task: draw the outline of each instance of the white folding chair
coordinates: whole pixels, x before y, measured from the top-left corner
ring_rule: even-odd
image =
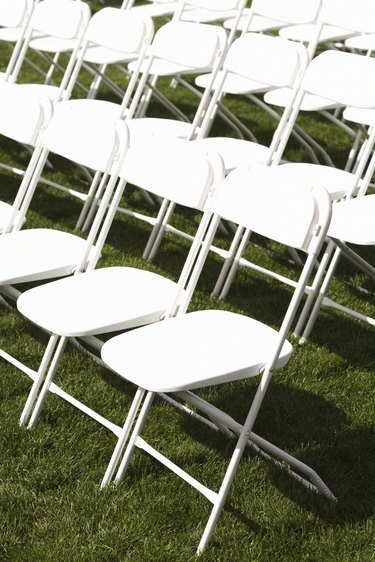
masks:
[[[90,43],[82,48],[86,49],[82,61],[83,67],[91,73],[94,77],[89,87],[87,98],[92,99],[97,97],[99,88],[102,82],[117,96],[122,100],[124,95],[124,89],[105,74],[109,65],[113,65],[123,74],[125,78],[129,78],[129,72],[125,69],[124,64],[137,59],[143,49],[147,49],[153,35],[154,29],[153,22],[150,16],[143,15],[136,10],[121,10],[114,8],[104,8],[92,16],[85,38]],[[144,26],[143,38],[140,38],[138,29],[141,21]]]
[[[102,182],[107,185],[102,204],[98,209],[90,236],[91,244],[95,238],[111,196],[116,178],[113,173],[114,159],[121,157],[128,143],[127,128],[123,121],[119,121],[115,128],[114,121],[98,118],[94,123],[91,111],[85,112],[86,105],[80,107],[79,103],[63,102],[55,105],[54,114],[39,134],[33,154],[8,218],[8,224],[3,229],[0,239],[1,270],[0,277],[0,292],[14,299],[21,293],[12,284],[49,279],[72,274],[86,246],[85,240],[73,234],[52,229],[30,229],[20,230],[37,185],[41,173],[49,152],[62,156],[94,170],[99,170],[103,175]]]
[[[31,48],[43,54],[52,63],[46,75],[40,67],[29,59],[27,60],[38,74],[42,74],[45,79],[43,96],[48,92],[50,97],[55,97],[59,92],[59,86],[50,86],[48,91],[47,86],[52,81],[52,72],[59,66],[58,59],[61,53],[71,53],[67,68],[61,67],[63,75],[62,82],[68,79],[71,66],[75,58],[91,15],[90,9],[87,3],[74,0],[42,0],[36,4],[28,23],[24,38],[20,38],[22,45],[7,80],[13,82],[17,81],[26,56]],[[15,51],[19,50],[16,44]]]
[[[11,47],[11,55],[5,72],[0,74],[1,80],[6,80],[11,73],[15,61],[22,46],[22,40],[25,36],[26,28],[32,13],[35,2],[32,0],[4,0],[0,5],[0,41],[3,41]],[[17,43],[17,48],[13,45]]]
[[[44,93],[54,99],[67,99],[71,96],[88,52],[94,49],[94,56],[113,57],[115,52],[118,59],[132,60],[137,59],[139,67],[144,57],[153,33],[153,25],[151,19],[113,8],[104,8],[95,14],[91,18],[77,54],[72,56],[71,63],[67,72],[59,88],[47,85],[33,85],[17,84],[13,85],[16,92],[17,105],[21,105],[24,101],[31,97],[37,100]],[[93,104],[91,100],[87,100],[85,111],[92,110],[92,119],[95,120],[100,112],[103,118],[112,119],[120,118],[122,114],[121,106],[117,104],[103,101]],[[51,182],[42,178],[41,180],[84,201],[88,207],[91,202],[92,193],[100,183],[100,174],[97,173],[92,184],[92,188],[87,194],[68,187]],[[123,104],[127,106],[137,82],[138,72],[134,72],[129,82]],[[23,171],[9,167],[13,171],[22,175]],[[79,100],[80,107],[84,106],[85,100]],[[77,228],[83,225],[78,219]]]
[[[205,210],[211,200],[214,188],[223,178],[222,160],[216,155],[207,156],[199,149],[184,141],[176,139],[162,144],[154,142],[147,143],[142,147],[130,148],[119,173],[121,179],[96,245],[95,253],[91,255],[88,266],[82,263],[73,277],[46,284],[23,293],[16,303],[21,313],[52,334],[38,372],[33,372],[34,383],[21,417],[21,423],[29,422],[29,428],[35,423],[48,392],[52,390],[113,431],[118,435],[120,428],[65,393],[52,382],[68,338],[81,338],[99,350],[103,343],[97,336],[104,333],[128,329],[158,321],[172,305],[176,297],[184,288],[211,216],[207,208],[197,234],[197,242],[192,246],[180,276],[178,283],[152,272],[129,267],[112,267],[94,269],[99,258],[99,251],[103,244],[126,182],[148,189],[153,193],[176,201],[185,206]]]
[[[207,85],[204,96],[210,100],[206,106],[203,119],[199,122],[200,113],[198,109],[192,128],[193,134],[187,137],[202,145],[218,151],[222,156],[226,170],[229,171],[240,165],[251,162],[277,163],[281,157],[289,135],[293,129],[289,121],[293,106],[294,98],[290,97],[290,104],[285,109],[276,129],[270,147],[243,139],[228,137],[208,137],[216,111],[216,107],[223,93],[262,92],[273,87],[278,87],[283,84],[291,88],[296,96],[308,59],[306,48],[300,44],[262,34],[248,33],[241,36],[232,43],[227,52],[218,77],[211,76],[211,83]],[[151,261],[154,257],[165,230],[172,230],[168,225],[174,206],[165,201],[162,206],[153,232],[142,257]],[[296,117],[295,112],[293,124]]]
[[[280,35],[293,40],[309,41],[309,49],[312,56],[318,44],[328,40],[327,28],[333,30],[333,37],[339,30],[346,29],[346,35],[353,35],[359,33],[368,33],[375,30],[374,20],[375,16],[375,6],[371,0],[361,0],[355,5],[349,2],[340,2],[336,0],[324,0],[318,21],[315,25],[310,27],[306,37],[304,39],[304,30],[299,36],[298,27],[280,29]],[[305,97],[300,110],[309,111],[317,111],[330,121],[342,128],[349,135],[356,137],[356,133],[340,118],[342,105],[315,95],[310,95]],[[267,104],[279,106],[284,106],[290,94],[287,89],[283,88],[266,94],[264,98]],[[319,151],[327,164],[334,165],[327,151],[325,151],[310,138],[310,141]],[[350,170],[353,163],[353,157],[349,157],[347,162],[346,169]],[[360,139],[358,137],[357,145]]]
[[[375,326],[375,319],[367,313],[352,309],[337,302],[327,296],[330,286],[339,262],[342,256],[348,260],[363,273],[371,279],[375,281],[375,268],[361,257],[358,253],[351,248],[353,244],[360,247],[375,245],[375,239],[374,218],[375,202],[373,194],[366,194],[375,170],[375,152],[373,151],[363,178],[359,184],[359,189],[348,193],[345,199],[334,206],[331,224],[328,233],[328,244],[326,252],[326,262],[320,265],[313,283],[314,291],[309,295],[294,331],[295,337],[300,338],[300,343],[305,343],[309,337],[317,319],[321,306],[327,306],[340,311],[371,325]],[[344,118],[368,126],[370,131],[368,144],[374,143],[375,109],[371,108],[348,107],[343,111]]]
[[[278,175],[279,167],[254,166],[249,169],[239,169],[229,173],[213,202],[214,217],[192,276],[194,284],[221,218],[228,219],[274,240],[303,250],[308,256],[279,331],[247,316],[220,310],[204,310],[184,314],[188,301],[183,296],[177,306],[164,321],[117,336],[107,341],[102,348],[102,358],[111,369],[137,386],[137,392],[102,483],[102,487],[110,482],[116,469],[115,482],[119,482],[128,466],[135,447],[146,451],[202,493],[214,505],[196,553],[201,553],[211,536],[225,501],[242,455],[249,441],[262,442],[266,449],[308,477],[313,474],[322,492],[333,500],[333,495],[312,470],[252,433],[253,426],[274,370],[285,366],[292,353],[292,347],[286,339],[327,231],[331,213],[330,197],[323,188],[310,190],[291,187]],[[224,425],[238,440],[218,493],[214,491],[188,474],[139,436],[156,393],[171,393],[207,414],[219,426]],[[197,388],[227,383],[258,375],[262,378],[243,425],[192,393]],[[121,454],[126,444],[127,448],[121,461]]]
[[[179,116],[184,119],[169,119],[153,117],[139,117],[140,101],[149,83],[154,82],[154,78],[162,75],[173,77],[176,72],[183,74],[205,68],[219,68],[220,58],[226,47],[226,34],[224,30],[217,26],[178,21],[172,21],[164,25],[156,32],[150,48],[149,56],[129,65],[134,72],[132,82],[128,87],[120,107],[109,103],[103,104],[103,109],[112,107],[116,114],[124,117],[129,127],[132,145],[142,143],[149,138],[190,138],[201,120],[205,108],[209,100],[210,91],[201,99],[195,118],[192,123],[180,112]],[[79,226],[83,225],[84,230],[89,226],[96,202],[100,199],[100,193],[90,194],[89,200],[85,203],[79,222]],[[155,219],[146,215],[137,214],[128,209],[118,210],[136,217],[154,225]],[[141,74],[137,88],[133,94],[132,86],[140,69]]]
[[[375,60],[371,58],[338,51],[327,51],[318,56],[310,62],[305,73],[300,93],[293,112],[298,113],[300,104],[306,94],[312,94],[331,100],[344,106],[349,105],[362,109],[374,106],[375,102],[373,74],[375,70]],[[304,163],[288,163],[281,166],[280,171],[287,181],[296,185],[323,185],[330,194],[333,200],[338,200],[348,194],[355,194],[365,182],[367,186],[370,180],[369,175],[365,174],[368,161],[373,149],[375,137],[375,131],[372,127],[369,137],[365,141],[356,168],[351,172],[326,166]],[[228,292],[239,265],[251,267],[251,263],[241,257],[243,253],[250,235],[249,231],[244,234],[240,229],[238,236],[230,250],[224,266],[214,290],[214,295],[224,299]],[[325,255],[320,267],[325,267],[329,258]],[[290,124],[295,119],[291,113]]]

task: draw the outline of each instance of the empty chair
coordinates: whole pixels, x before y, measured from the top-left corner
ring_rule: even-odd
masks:
[[[25,35],[27,25],[31,16],[34,5],[33,0],[4,0],[0,6],[0,41],[3,41],[10,45],[11,50],[11,54],[6,72],[0,75],[2,79],[7,79],[11,73],[19,52],[22,46],[22,41]],[[17,44],[17,48],[14,48],[14,44]]]
[[[57,97],[59,93],[59,87],[50,86],[47,90],[47,84],[51,81],[52,73],[56,66],[59,54],[66,52],[72,53],[60,86],[64,88],[69,77],[69,72],[74,61],[91,15],[90,9],[87,3],[73,0],[43,0],[36,4],[26,28],[24,39],[20,38],[22,45],[7,80],[13,82],[17,81],[29,48],[34,47],[38,52],[55,54],[55,60],[51,59],[52,64],[45,79],[43,94],[38,89],[35,95],[48,95],[52,97]],[[34,64],[34,69],[44,76],[44,71]],[[18,50],[18,43],[14,49]]]
[[[318,21],[307,34],[307,38],[305,40],[309,42],[309,49],[312,56],[319,42],[324,42],[328,40],[326,29],[334,29],[333,36],[339,30],[344,28],[347,30],[345,34],[369,33],[374,30],[375,7],[371,0],[360,0],[355,6],[350,3],[342,3],[335,0],[324,0]],[[353,131],[340,119],[330,110],[342,107],[339,102],[332,100],[327,100],[318,95],[311,94],[306,97],[301,106],[301,110],[312,111],[318,111],[327,118],[342,128],[350,134],[354,135]],[[280,106],[284,106],[290,94],[287,89],[283,88],[266,94],[264,98],[267,103]],[[295,31],[298,27],[294,28],[285,28],[280,31],[280,35],[290,39],[299,40],[303,41],[304,31],[301,38]],[[327,163],[331,162],[328,154],[321,150],[321,146],[317,145]],[[347,167],[349,168],[351,162],[349,159]]]
[[[212,198],[215,185],[223,179],[223,169],[221,159],[216,155],[208,156],[201,150],[187,142],[177,139],[162,144],[155,142],[146,143],[141,147],[130,147],[120,171],[120,181],[96,244],[90,255],[91,247],[86,246],[84,257],[89,257],[88,263],[82,258],[76,274],[72,277],[47,284],[27,291],[18,298],[17,306],[21,313],[52,334],[38,372],[32,374],[35,381],[21,418],[22,423],[29,421],[30,428],[37,418],[52,382],[68,338],[88,338],[90,345],[100,349],[102,341],[95,336],[117,330],[123,330],[158,321],[172,305],[178,292],[183,290],[199,247],[199,241],[204,233],[211,215],[207,208],[199,230],[197,242],[191,248],[178,283],[152,272],[129,267],[113,267],[94,269],[99,258],[99,254],[126,183],[130,182],[162,197],[167,197],[185,206],[205,210]],[[85,406],[81,409],[100,422],[103,418]],[[57,390],[66,399],[77,406],[77,400]],[[104,421],[106,427],[113,427],[111,423]]]
[[[20,230],[30,204],[48,154],[51,152],[69,159],[76,163],[87,166],[91,169],[100,171],[103,175],[102,183],[108,184],[90,234],[91,244],[95,239],[98,228],[104,216],[116,179],[113,173],[114,159],[117,158],[119,164],[123,153],[127,147],[128,137],[126,125],[121,121],[117,122],[99,118],[93,123],[91,112],[85,112],[85,108],[70,102],[61,102],[55,106],[54,114],[37,138],[36,146],[25,174],[25,178],[20,187],[11,210],[8,223],[0,237],[0,253],[1,257],[0,278],[1,292],[15,298],[21,293],[11,285],[19,283],[42,280],[71,274],[76,269],[87,242],[79,236],[52,229],[30,229]],[[107,180],[111,174],[111,181]]]
[[[123,73],[125,78],[127,73],[123,65],[137,59],[143,50],[147,49],[152,38],[154,30],[153,21],[149,16],[143,15],[136,10],[121,10],[114,8],[104,8],[92,16],[85,38],[86,44],[84,44],[80,53],[83,67],[94,75],[86,97],[95,98],[102,82],[116,95],[122,100],[125,90],[105,75],[108,65],[113,65]],[[145,26],[142,34],[139,29],[140,25]]]
[[[200,108],[198,108],[189,138],[200,144],[218,151],[222,157],[227,171],[250,162],[263,162],[269,164],[279,162],[298,113],[294,112],[293,121],[290,121],[294,102],[308,61],[307,51],[303,45],[276,37],[248,32],[235,40],[229,47],[217,78],[211,75],[212,82],[207,86],[203,96],[210,100],[200,121]],[[216,113],[216,107],[224,93],[258,93],[282,85],[288,85],[294,94],[284,112],[274,133],[271,144],[267,146],[241,138],[208,136]],[[164,203],[156,225],[144,253],[144,258],[150,260],[154,257],[173,210],[173,206]]]
[[[326,51],[321,54],[311,61],[305,73],[299,95],[300,99],[296,103],[294,111],[298,113],[300,104],[307,92],[311,93],[344,105],[349,105],[363,110],[374,106],[375,100],[375,83],[374,79],[375,59],[359,55],[337,51]],[[280,173],[285,176],[285,180],[296,185],[322,184],[336,201],[348,194],[355,194],[363,183],[363,176],[367,183],[371,180],[368,175],[364,176],[367,164],[372,152],[375,138],[374,130],[372,129],[369,136],[364,142],[356,168],[351,172],[327,166],[304,163],[287,163],[281,166]],[[250,235],[249,231],[242,236],[232,246],[225,264],[214,290],[215,295],[225,299],[239,264],[251,267],[251,263],[241,257]],[[293,123],[293,112],[289,121]]]
[[[128,466],[135,447],[142,449],[161,462],[203,494],[214,506],[198,547],[198,554],[204,549],[214,529],[248,440],[259,439],[251,432],[274,370],[285,366],[292,353],[292,347],[286,339],[327,231],[331,213],[330,198],[323,188],[310,190],[288,185],[278,174],[279,167],[254,166],[249,169],[238,169],[229,174],[219,189],[213,204],[214,217],[192,276],[195,279],[207,254],[220,219],[225,218],[272,239],[302,250],[308,255],[280,329],[276,330],[250,317],[221,310],[202,310],[184,314],[188,300],[183,295],[171,312],[177,314],[158,323],[131,331],[108,340],[102,348],[102,358],[109,367],[138,387],[137,392],[102,483],[109,484],[117,468],[115,482],[119,482]],[[154,397],[156,393],[170,393],[207,414],[219,427],[223,425],[238,438],[219,492],[215,492],[192,477],[140,436]],[[228,383],[260,375],[260,383],[243,425],[191,392],[202,387]],[[278,449],[281,459],[310,475],[313,471]],[[332,499],[331,493],[321,481],[320,490]],[[274,455],[276,450],[262,440],[263,446]],[[127,444],[122,461],[120,455]]]
[[[153,25],[151,19],[113,8],[105,8],[93,15],[88,25],[78,53],[72,55],[71,62],[60,87],[46,85],[24,84],[14,84],[15,96],[12,101],[12,105],[20,106],[31,97],[36,101],[43,95],[47,95],[55,100],[62,98],[66,99],[70,97],[74,88],[85,60],[90,52],[92,60],[98,57],[109,57],[113,59],[115,53],[118,60],[139,60],[140,65],[153,34]],[[92,119],[96,119],[100,111],[103,119],[113,120],[121,116],[121,106],[114,103],[103,101],[93,104],[92,100],[88,100],[85,108],[85,112],[92,111]],[[54,187],[67,192],[84,201],[91,198],[90,190],[87,195],[79,191],[54,183]],[[137,80],[137,73],[133,73],[127,89],[127,94],[123,101],[126,106],[131,96]],[[99,183],[99,175],[97,174],[93,185],[97,187]],[[81,109],[85,101],[80,98],[79,103]],[[16,115],[17,107],[12,107],[11,111]]]

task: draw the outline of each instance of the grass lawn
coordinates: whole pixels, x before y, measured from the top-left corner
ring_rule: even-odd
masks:
[[[308,344],[296,347],[289,365],[275,374],[254,430],[316,469],[339,500],[335,504],[305,489],[278,468],[248,450],[242,460],[216,531],[201,561],[375,562],[375,389],[374,328],[330,309],[322,310]],[[49,395],[39,421],[32,432],[19,427],[18,420],[30,388],[30,378],[0,359],[0,560],[21,562],[44,561],[192,561],[211,506],[193,489],[146,455],[137,451],[122,485],[100,491],[99,485],[116,441],[113,435],[54,395]],[[161,400],[157,400],[145,429],[145,436],[180,466],[215,490],[220,484],[234,443],[171,408]],[[209,296],[221,267],[220,259],[210,255],[189,310],[214,307],[249,314],[277,328],[290,296],[289,289],[248,270],[240,270],[225,302]],[[56,380],[66,390],[121,426],[136,389],[69,344]],[[176,280],[188,248],[188,242],[167,234],[153,264],[143,263],[141,255],[149,234],[149,226],[118,213],[112,227],[99,266],[122,264],[151,269]],[[48,337],[13,310],[0,306],[0,347],[37,369]],[[27,219],[27,227],[52,227],[72,232],[82,203],[65,194],[40,185],[35,193]],[[375,317],[374,285],[347,262],[341,262],[329,296]],[[222,387],[207,388],[198,393],[243,421],[258,381],[248,380]],[[329,150],[336,164],[343,165],[351,140],[334,126],[313,115],[304,115],[298,121]],[[268,143],[275,123],[247,101],[227,98],[226,103],[249,124],[260,141]],[[292,269],[286,250],[256,238],[256,245],[250,244],[246,254],[281,272]],[[48,175],[84,191],[87,187],[81,172],[60,159],[53,158],[54,168]],[[21,167],[28,163],[28,153],[16,144],[0,138],[0,159]],[[20,179],[0,169],[0,199],[12,202]],[[125,194],[124,204],[138,210],[150,210],[138,192],[129,188]],[[173,218],[175,225],[192,229],[199,218],[180,209]],[[168,82],[162,85],[176,100],[182,97],[187,112],[192,114],[197,103],[194,97],[169,89]],[[304,161],[305,153],[291,141],[285,157],[295,161]],[[369,261],[375,262],[373,248],[360,250]],[[164,113],[155,103],[151,109],[154,114]],[[226,133],[224,126],[218,122],[215,132]],[[0,50],[0,61],[6,61],[7,51]],[[223,234],[217,243],[228,244]]]

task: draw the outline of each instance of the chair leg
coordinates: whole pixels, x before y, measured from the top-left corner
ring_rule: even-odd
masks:
[[[128,466],[135,447],[136,445],[136,441],[142,430],[155,396],[154,392],[149,391],[147,394],[133,431],[127,447],[123,458],[121,462],[115,478],[115,483],[118,484],[123,477],[126,471]]]
[[[248,243],[249,239],[251,235],[251,230],[246,229],[232,264],[225,282],[218,299],[222,300],[225,299],[228,293],[234,279],[239,266],[241,258],[243,254]]]
[[[244,451],[263,400],[272,376],[272,371],[267,369],[263,374],[256,393],[251,405],[231,459],[226,472],[214,505],[197,549],[197,555],[201,554],[213,533],[233,480]]]
[[[51,384],[53,380],[55,374],[57,370],[67,342],[67,337],[61,337],[59,342],[43,385],[37,400],[29,422],[28,427],[30,430],[36,422],[38,418],[42,408]]]
[[[158,232],[147,259],[148,262],[152,262],[161,243],[166,229],[170,219],[174,211],[176,204],[170,201],[168,208]]]
[[[101,483],[101,488],[103,488],[110,483],[124,447],[128,439],[130,432],[146,391],[142,388],[138,388],[127,416],[123,427],[117,443]]]
[[[229,270],[232,264],[239,244],[244,231],[244,227],[238,227],[229,250],[226,258],[219,275],[214,288],[211,294],[214,297],[218,297],[225,281],[228,275]]]
[[[321,307],[323,301],[328,291],[330,283],[334,274],[336,268],[341,255],[341,251],[340,248],[336,248],[336,250],[332,259],[326,275],[322,284],[317,298],[314,306],[304,330],[301,338],[300,343],[306,342],[313,328]]]
[[[30,415],[32,408],[37,397],[37,395],[45,377],[45,374],[52,357],[54,351],[58,342],[59,336],[53,334],[50,338],[35,379],[22,412],[20,419],[20,425],[24,425],[27,421]]]
[[[316,298],[318,291],[320,285],[330,259],[331,259],[335,247],[334,243],[330,241],[327,246],[326,250],[321,260],[317,271],[312,284],[311,288],[311,292],[307,298],[293,333],[293,337],[299,338],[308,317],[308,314]],[[303,343],[302,341],[299,343]]]

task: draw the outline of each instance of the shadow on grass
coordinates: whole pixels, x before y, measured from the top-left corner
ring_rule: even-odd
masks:
[[[294,456],[317,472],[338,499],[336,504],[300,485],[282,469],[271,462],[264,461],[268,472],[271,486],[275,486],[295,503],[333,525],[337,525],[364,520],[375,513],[375,484],[372,478],[374,470],[375,429],[358,429],[350,427],[350,422],[344,412],[320,396],[276,382],[271,385],[255,425],[254,432]],[[193,438],[218,451],[221,455],[229,460],[233,450],[234,442],[215,432],[207,427],[184,416],[181,423],[184,430]],[[217,393],[211,401],[217,407],[226,411],[239,421],[245,418],[250,399],[244,403],[244,385],[239,383],[221,394]],[[245,513],[240,512],[232,505],[227,505],[227,509],[252,531],[258,531]],[[251,449],[247,449],[245,457],[254,455]]]

